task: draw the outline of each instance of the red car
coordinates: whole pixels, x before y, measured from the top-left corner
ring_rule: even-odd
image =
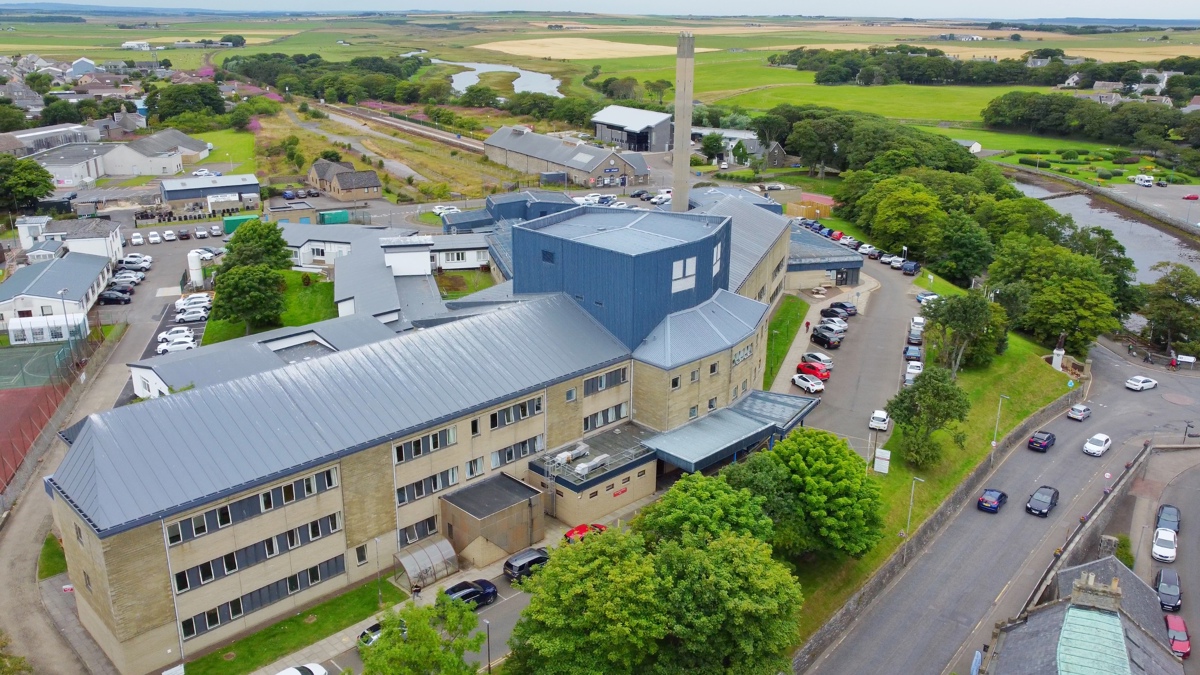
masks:
[[[1190,195],[1186,195],[1182,198],[1185,200],[1200,200],[1200,195],[1194,194],[1188,194]]]
[[[819,363],[807,362],[803,362],[797,365],[796,374],[805,374],[814,376],[823,381],[828,380],[830,376],[830,370],[824,365]]]
[[[1164,618],[1169,638],[1170,646],[1174,654],[1182,658],[1187,658],[1190,654],[1190,639],[1187,630],[1186,624],[1183,618],[1176,614],[1166,614]]]
[[[834,231],[830,236],[830,240],[836,241],[841,240],[844,235],[844,233],[840,231]]]
[[[564,535],[564,540],[568,543],[573,543],[581,540],[588,534],[592,532],[604,532],[608,528],[601,524],[581,524],[567,531]]]

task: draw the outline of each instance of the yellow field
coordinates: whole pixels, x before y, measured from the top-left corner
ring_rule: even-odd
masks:
[[[516,55],[537,58],[549,57],[561,59],[596,59],[670,55],[676,53],[676,48],[668,46],[625,43],[586,38],[545,38],[538,39],[506,41],[481,44],[475,47]],[[717,51],[714,49],[696,48],[696,52]]]

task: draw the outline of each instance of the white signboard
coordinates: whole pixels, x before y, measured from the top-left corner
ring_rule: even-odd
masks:
[[[874,470],[878,473],[887,474],[889,470],[890,460],[890,451],[879,449],[876,452],[874,460]]]

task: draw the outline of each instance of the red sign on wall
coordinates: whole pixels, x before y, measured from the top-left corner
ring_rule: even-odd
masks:
[[[618,490],[613,493],[613,497],[618,497],[622,495],[627,492],[627,488],[620,488],[622,489]]]

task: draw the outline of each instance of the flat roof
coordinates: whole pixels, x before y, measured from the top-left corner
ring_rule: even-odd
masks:
[[[29,155],[28,159],[33,159],[46,166],[71,166],[82,163],[99,156],[103,156],[117,147],[111,144],[91,143],[72,143]]]
[[[456,506],[477,519],[482,519],[515,505],[523,503],[542,494],[539,490],[502,472],[461,488],[442,497],[446,501]]]
[[[536,230],[546,235],[632,255],[673,248],[681,244],[698,241],[712,235],[726,219],[722,217],[652,211],[639,211],[593,207],[582,207],[519,224],[514,227]]]
[[[592,122],[622,128],[628,131],[639,132],[647,128],[653,127],[665,121],[670,121],[672,117],[669,113],[658,112],[617,105],[609,105],[593,115]]]

